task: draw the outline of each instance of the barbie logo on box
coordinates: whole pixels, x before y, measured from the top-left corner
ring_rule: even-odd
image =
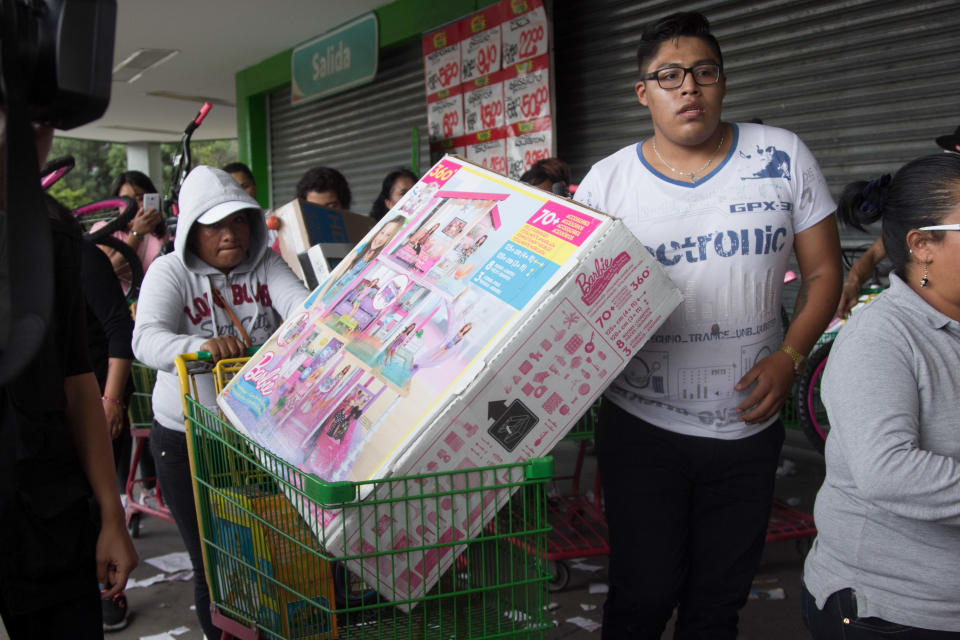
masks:
[[[630,255],[626,252],[622,252],[613,259],[600,258],[595,259],[593,271],[586,273],[582,272],[577,274],[576,281],[581,290],[583,302],[588,306],[593,304],[600,296],[614,277],[620,272],[622,268],[630,262]]]

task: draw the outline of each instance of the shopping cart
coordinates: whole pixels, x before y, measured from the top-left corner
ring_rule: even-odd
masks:
[[[202,376],[212,376],[218,388],[243,365],[244,359],[220,361],[215,368],[190,353],[177,359],[184,399],[188,445],[214,623],[225,630],[225,638],[403,638],[544,638],[552,627],[547,614],[547,573],[544,560],[547,533],[545,492],[552,473],[552,458],[543,458],[516,464],[391,478],[387,480],[327,483],[303,472],[268,452],[197,401]],[[446,504],[455,499],[486,506],[489,493],[515,492],[475,538],[448,537],[449,528],[438,527],[429,544],[398,549],[366,543],[334,555],[327,550],[337,545],[321,526],[317,535],[303,517],[338,513],[343,523],[373,519],[395,540],[425,523],[401,515],[422,512],[427,504],[445,514],[457,513]],[[454,553],[457,559],[432,589],[415,598],[388,600],[381,593],[393,593],[409,568]],[[468,531],[468,522],[453,522],[454,530]]]
[[[551,529],[548,535],[546,557],[551,577],[549,587],[551,591],[560,591],[568,585],[570,574],[569,559],[609,555],[608,529],[603,512],[600,471],[595,474],[593,492],[584,493],[580,490],[588,447],[592,445],[602,399],[598,399],[564,439],[577,442],[577,452],[572,474],[555,477],[548,499],[547,516]]]
[[[169,508],[165,505],[160,487],[155,477],[138,476],[138,470],[149,438],[153,420],[152,401],[152,393],[156,378],[156,370],[134,360],[132,370],[135,390],[130,399],[129,410],[131,433],[133,443],[129,470],[125,488],[126,505],[125,512],[126,524],[133,538],[139,537],[142,514],[154,516],[173,523]],[[155,492],[150,492],[148,488],[153,488]]]

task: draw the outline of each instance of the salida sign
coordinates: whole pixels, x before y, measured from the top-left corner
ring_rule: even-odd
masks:
[[[291,55],[291,72],[292,100],[294,104],[332,95],[371,82],[376,75],[378,55],[378,25],[376,15],[369,13],[334,30],[296,47]]]

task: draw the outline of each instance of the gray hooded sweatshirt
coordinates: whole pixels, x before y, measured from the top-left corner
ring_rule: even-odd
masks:
[[[299,308],[309,292],[281,258],[268,247],[266,227],[263,214],[257,203],[240,189],[229,175],[211,167],[202,166],[194,169],[184,182],[180,195],[181,208],[173,253],[159,257],[152,264],[144,280],[139,297],[133,341],[134,355],[142,362],[158,371],[152,400],[154,417],[163,427],[184,432],[181,396],[174,360],[178,354],[197,352],[210,337],[240,334],[226,310],[216,302],[213,290],[217,290],[248,333],[254,345],[263,344],[289,315]],[[250,216],[251,236],[247,258],[226,274],[204,262],[186,246],[189,232],[200,216],[216,206],[227,207],[227,202],[236,203],[234,211],[247,208],[256,210]],[[198,376],[200,402],[211,409],[216,406],[211,376]]]

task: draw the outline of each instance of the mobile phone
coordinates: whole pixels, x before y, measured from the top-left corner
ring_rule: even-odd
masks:
[[[143,197],[143,210],[148,211],[153,209],[158,210],[160,209],[160,195],[157,193],[145,193]]]

